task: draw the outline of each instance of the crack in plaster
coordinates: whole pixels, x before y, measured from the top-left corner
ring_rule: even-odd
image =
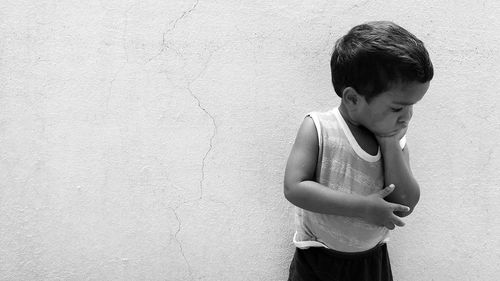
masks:
[[[199,97],[192,91],[192,84],[196,82],[205,72],[209,65],[213,55],[219,48],[216,50],[211,52],[203,63],[203,67],[195,77],[191,78],[183,88],[184,88],[195,101],[197,106],[211,121],[213,125],[208,147],[203,156],[201,162],[201,177],[199,183],[199,197],[184,201],[174,208],[170,208],[174,214],[177,221],[177,229],[174,233],[173,238],[179,246],[179,249],[187,267],[190,279],[194,281],[193,271],[185,252],[184,253],[184,248],[179,236],[182,230],[182,223],[181,216],[177,213],[178,209],[187,204],[197,202],[203,200],[203,193],[205,178],[205,169],[208,156],[214,147],[214,141],[217,134],[217,123],[213,114],[209,112],[207,108],[203,106]],[[221,203],[227,206],[223,201]],[[192,7],[194,8],[197,4]],[[167,79],[170,80],[168,77],[167,75]]]
[[[201,178],[199,182],[199,186],[200,194],[197,199],[185,201],[184,204],[201,200],[203,199],[203,184],[205,180],[205,172],[206,160],[208,156],[213,149],[214,145],[213,143],[217,133],[217,125],[216,120],[213,114],[208,111],[202,104],[198,96],[194,94],[192,88],[191,90],[191,85],[199,79],[205,72],[211,60],[213,52],[209,54],[208,58],[204,64],[203,68],[192,80],[187,83],[186,89],[189,93],[191,97],[195,100],[198,108],[204,112],[206,116],[208,116],[212,123],[213,127],[211,136],[209,140],[209,146],[202,159],[201,168]]]
[[[178,223],[178,227],[174,235],[174,239],[177,243],[179,246],[180,251],[183,258],[188,268],[188,273],[192,280],[192,271],[191,266],[185,255],[184,250],[182,244],[178,238],[179,237],[177,237],[180,231],[181,231],[182,223],[177,213],[177,209],[181,206],[177,206],[176,208],[171,208],[175,216]]]
[[[199,183],[200,195],[198,199],[199,200],[203,199],[203,185],[205,178],[205,171],[206,159],[210,152],[212,151],[213,147],[213,142],[216,135],[217,127],[216,122],[214,117],[206,108],[201,105],[201,101],[200,100],[193,92],[190,87],[191,82],[187,89],[192,97],[196,100],[198,108],[199,108],[211,119],[213,126],[212,134],[209,141],[209,147],[208,149],[203,156],[201,166],[202,164],[201,171],[201,178]]]
[[[175,20],[174,21],[172,27],[164,33],[164,35],[174,30],[175,29],[178,22],[183,19],[195,10],[199,3],[199,0],[196,0],[196,1],[189,10],[183,12],[180,17],[179,17]]]
[[[198,198],[185,201],[176,207],[171,209],[174,213],[178,223],[178,228],[174,234],[174,238],[179,245],[180,250],[184,260],[186,263],[191,280],[193,280],[193,274],[191,266],[186,256],[181,242],[178,237],[179,234],[182,230],[182,224],[180,216],[177,214],[177,210],[183,205],[193,202],[197,202],[203,200],[203,195],[205,176],[205,170],[207,158],[212,151],[214,147],[214,140],[216,136],[217,132],[217,125],[216,120],[213,114],[211,113],[203,106],[199,97],[193,93],[191,86],[195,82],[204,74],[211,60],[212,56],[215,51],[214,51],[209,54],[208,58],[204,64],[203,69],[192,79],[187,84],[186,89],[190,95],[196,102],[197,107],[204,112],[205,115],[209,117],[213,125],[212,134],[209,140],[209,146],[202,158],[201,163],[201,177],[199,183],[199,196]]]
[[[168,24],[172,26],[164,32],[163,31],[162,38],[162,42],[161,47],[158,53],[147,61],[147,63],[149,63],[153,60],[155,59],[163,53],[168,47],[166,43],[166,35],[171,32],[174,31],[177,26],[177,23],[182,20],[188,16],[195,10],[198,5],[200,0],[196,0],[194,4],[193,4],[191,8],[183,12],[179,17],[172,21]]]

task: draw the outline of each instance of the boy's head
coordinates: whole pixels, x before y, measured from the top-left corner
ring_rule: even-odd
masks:
[[[331,60],[332,80],[336,92],[342,99],[342,104],[349,113],[350,121],[366,128],[376,135],[383,136],[396,135],[407,127],[413,114],[413,104],[417,103],[425,94],[429,86],[429,82],[433,76],[433,67],[428,54],[422,42],[406,30],[391,22],[369,22],[352,28],[348,33],[337,41]]]
[[[330,62],[333,86],[338,96],[342,97],[345,89],[351,87],[368,102],[375,97],[395,86],[414,82],[425,83],[431,80],[433,76],[433,67],[429,55],[422,42],[412,34],[403,28],[391,22],[385,21],[378,21],[362,24],[354,27],[344,36],[337,40]]]

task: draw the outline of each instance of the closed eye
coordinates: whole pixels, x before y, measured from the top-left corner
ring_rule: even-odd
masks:
[[[404,108],[400,107],[402,108],[392,108],[390,109],[394,112],[399,112]]]

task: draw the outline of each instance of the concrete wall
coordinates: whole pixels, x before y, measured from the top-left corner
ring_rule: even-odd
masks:
[[[329,57],[333,42],[355,24],[370,20],[391,19],[418,35],[427,45],[435,66],[435,78],[427,95],[415,108],[415,117],[409,133],[413,170],[422,187],[422,200],[414,214],[406,219],[407,227],[393,231],[390,247],[395,280],[498,280],[500,276],[500,144],[500,80],[500,5],[498,1],[193,1],[1,1],[0,11],[0,280],[285,280],[292,253],[292,206],[282,197],[282,178],[286,160],[302,117],[310,110],[325,110],[339,104],[330,84]]]

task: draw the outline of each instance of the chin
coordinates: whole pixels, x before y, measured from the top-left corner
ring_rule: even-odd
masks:
[[[378,134],[379,136],[386,137],[390,137],[395,135],[401,130],[396,129],[394,130],[386,131],[383,133]]]

